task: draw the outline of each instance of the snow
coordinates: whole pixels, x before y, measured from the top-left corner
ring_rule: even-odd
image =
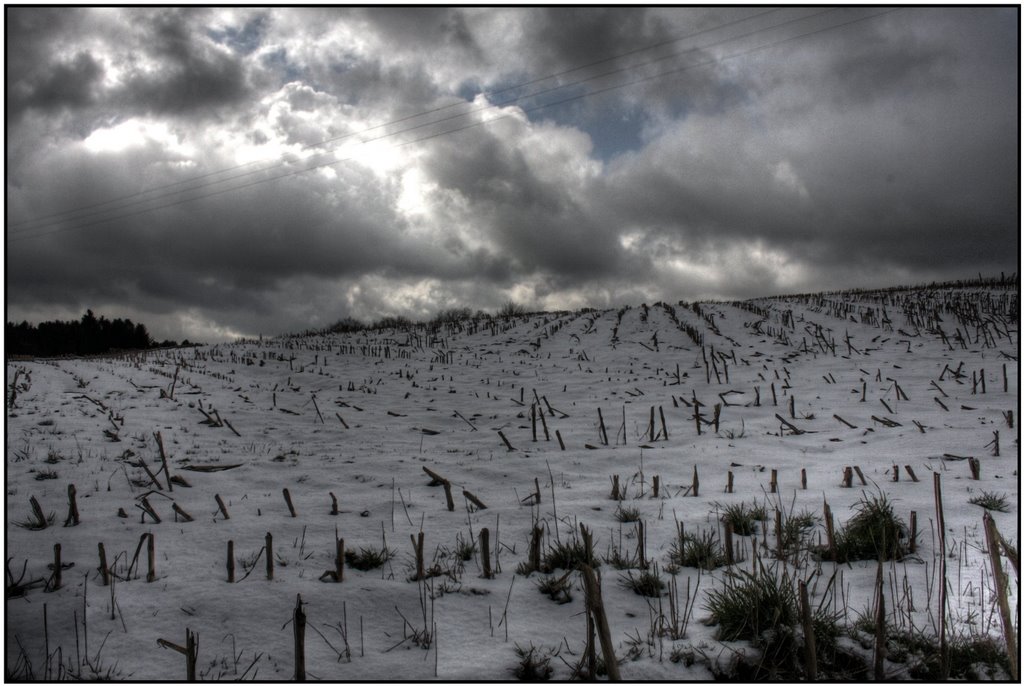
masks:
[[[726,303],[701,303],[703,317],[680,304],[612,310],[538,314],[462,328],[442,328],[433,341],[424,329],[292,337],[87,359],[7,360],[6,526],[8,570],[23,582],[50,578],[54,543],[62,547],[62,587],[52,592],[37,584],[6,602],[6,666],[9,674],[27,659],[36,678],[72,673],[133,680],[185,678],[185,658],[156,639],[184,645],[186,628],[199,636],[197,672],[201,678],[290,680],[294,669],[292,614],[299,595],[306,615],[305,660],[308,678],[332,680],[487,680],[512,678],[516,645],[552,651],[553,678],[568,678],[584,652],[586,620],[581,580],[573,572],[572,601],[559,606],[536,589],[541,573],[515,574],[527,557],[534,521],[547,527],[545,545],[574,537],[583,523],[593,531],[596,555],[636,551],[636,524],[616,521],[611,476],[626,488],[625,506],[638,508],[646,527],[646,556],[664,569],[679,520],[690,531],[721,527],[717,514],[725,504],[758,502],[787,513],[820,512],[827,499],[840,529],[862,496],[884,492],[904,521],[916,510],[919,530],[917,554],[886,564],[888,608],[903,606],[894,619],[934,633],[937,603],[934,474],[940,474],[946,531],[950,631],[1001,636],[980,507],[967,502],[984,491],[1006,493],[1011,511],[991,513],[1000,532],[1016,546],[1019,539],[1019,427],[1009,428],[1004,411],[1019,419],[1017,292],[949,289],[932,293],[946,334],[966,330],[942,298],[995,303],[999,335],[960,346],[890,302],[891,329],[864,323],[857,309],[836,317],[822,301],[760,299],[768,319]],[[725,571],[679,570],[679,592],[700,585],[685,638],[651,637],[652,611],[668,613],[666,597],[645,600],[618,582],[626,572],[600,566],[603,598],[623,679],[711,679],[706,665],[669,660],[674,649],[695,648],[724,659],[742,644],[721,644],[705,623],[704,592],[723,583]],[[876,561],[835,565],[804,554],[795,570],[820,603],[834,571],[839,592],[827,598],[848,622],[872,608]],[[385,545],[396,554],[383,568],[363,572],[346,566],[342,584],[318,580],[333,568],[336,531],[348,550]],[[145,544],[131,578],[103,587],[96,544],[103,543],[113,572],[123,578],[142,536],[154,534],[157,579],[147,584]],[[483,578],[479,551],[460,568],[452,554],[459,541],[477,541],[482,527],[489,528],[495,577]],[[743,539],[742,570],[772,559],[776,537],[769,533]],[[424,531],[426,560],[451,572],[417,583],[411,536]],[[275,578],[267,580],[262,556],[248,576],[241,562],[259,554],[267,532],[273,535]],[[44,530],[25,529],[32,495],[56,521]],[[697,432],[690,401],[697,397],[705,419],[722,403],[720,425]],[[430,486],[424,465],[451,482],[456,508],[448,512],[443,488]],[[154,433],[162,435],[170,473],[190,483],[168,490]],[[68,484],[76,485],[81,524],[65,527]],[[877,293],[829,295],[856,306],[878,306]],[[841,487],[846,466],[859,466],[868,484]],[[539,417],[533,442],[530,407],[537,397],[550,433],[547,441]],[[235,541],[236,584],[226,583],[227,541]],[[162,521],[156,524],[135,506],[146,493]],[[972,480],[967,461],[942,456],[974,457],[980,461],[980,479]],[[687,335],[677,321],[704,334],[705,351]],[[432,633],[428,649],[413,644],[412,631]],[[984,370],[987,389],[974,391],[971,376]],[[705,368],[704,355],[716,357],[721,380]],[[470,508],[463,488],[485,502],[487,509]],[[189,471],[187,466],[238,465],[222,471]],[[597,409],[601,409],[610,445],[602,445]],[[195,519],[176,522],[172,500]],[[813,336],[819,323],[835,354]],[[695,466],[701,483],[697,497],[689,491]],[[298,516],[291,517],[282,493],[287,487]],[[161,490],[149,481],[139,458],[156,474]],[[806,433],[785,431],[776,413]],[[657,441],[646,433],[653,406]],[[214,495],[222,497],[231,518],[221,516]],[[772,469],[778,474],[778,493],[769,493]],[[734,493],[724,493],[729,470],[734,474]],[[659,498],[652,498],[653,476],[661,477]],[[659,408],[664,412],[668,438],[661,437]],[[987,445],[999,431],[1000,456]],[[332,516],[330,493],[337,495],[340,513]],[[529,504],[537,480],[540,505]]]

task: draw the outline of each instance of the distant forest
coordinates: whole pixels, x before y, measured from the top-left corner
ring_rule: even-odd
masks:
[[[128,319],[117,319],[109,320],[102,316],[98,318],[89,309],[79,321],[50,321],[34,326],[25,321],[19,324],[6,323],[6,355],[21,355],[42,356],[102,354],[118,350],[135,350],[178,345],[173,341],[154,342],[143,323],[137,324]]]

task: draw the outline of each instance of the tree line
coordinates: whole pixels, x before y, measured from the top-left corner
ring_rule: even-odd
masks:
[[[177,345],[174,341],[154,342],[143,323],[135,324],[129,319],[118,319],[109,320],[102,316],[98,317],[89,309],[79,321],[47,321],[35,326],[24,321],[19,324],[6,323],[6,345],[7,355],[55,356],[60,355],[81,355],[102,354],[118,350],[136,350]]]

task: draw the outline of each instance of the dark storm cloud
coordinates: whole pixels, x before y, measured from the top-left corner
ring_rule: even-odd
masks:
[[[138,21],[138,43],[159,66],[156,70],[132,69],[123,86],[111,92],[111,100],[126,107],[153,114],[163,113],[209,115],[226,105],[231,105],[245,98],[248,92],[245,71],[235,54],[216,49],[202,33],[203,21],[187,10],[162,10]]]
[[[7,304],[12,317],[65,316],[85,308],[144,321],[159,337],[211,338],[297,330],[352,314],[368,319],[390,314],[426,316],[443,307],[494,308],[512,296],[532,307],[611,306],[627,302],[723,297],[960,277],[1014,268],[1019,241],[1017,11],[966,8],[906,9],[804,38],[791,36],[885,10],[849,7],[733,41],[725,40],[824,8],[478,8],[9,8],[7,29]],[[465,97],[591,64],[538,86],[572,85],[548,97],[558,99],[676,69],[675,74],[536,110],[543,99],[510,100],[520,91]],[[30,220],[120,197],[121,203],[74,221]],[[464,117],[412,130],[430,110]],[[622,69],[615,77],[584,81],[599,72]]]

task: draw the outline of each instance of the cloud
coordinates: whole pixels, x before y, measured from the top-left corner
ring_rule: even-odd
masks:
[[[388,315],[424,317],[443,307],[495,308],[512,297],[532,308],[596,307],[701,297],[741,298],[768,293],[951,278],[1016,268],[1011,246],[1019,245],[1016,11],[957,8],[909,8],[802,37],[797,36],[879,12],[883,8],[714,8],[62,8],[20,8],[8,10],[7,304],[10,318],[80,315],[86,309],[143,321],[159,337],[202,339],[300,330],[351,315],[369,320]],[[675,73],[551,107],[538,105],[670,70]],[[504,88],[583,65],[594,65],[516,91]],[[515,96],[558,85],[569,87],[538,98]],[[613,77],[583,81],[604,71],[623,70]],[[825,12],[772,30],[777,23]]]

